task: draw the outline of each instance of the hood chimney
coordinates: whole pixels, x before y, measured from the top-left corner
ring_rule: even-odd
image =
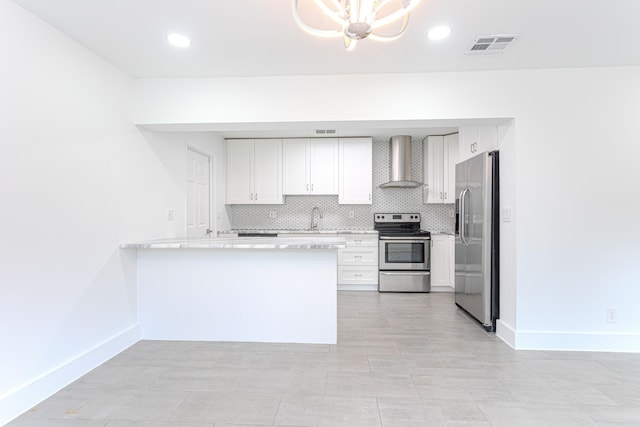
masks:
[[[390,146],[390,169],[389,182],[380,185],[380,188],[415,188],[424,185],[420,182],[414,181],[412,177],[411,164],[411,136],[407,135],[399,135],[391,137],[389,142]]]

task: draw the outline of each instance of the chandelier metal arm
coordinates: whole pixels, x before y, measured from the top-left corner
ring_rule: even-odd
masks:
[[[335,0],[332,0],[332,2],[337,9],[335,11],[330,9],[323,0],[314,0],[315,4],[330,18],[343,27],[348,24],[346,17],[345,12],[341,4]]]
[[[343,36],[343,30],[320,30],[309,26],[302,21],[298,14],[298,0],[292,0],[292,7],[294,19],[299,26],[305,31],[313,35],[326,38],[337,37]]]
[[[405,15],[400,29],[396,33],[387,35],[383,35],[374,33],[370,34],[369,37],[370,38],[377,41],[382,41],[386,42],[395,40],[401,37],[406,31],[408,25],[409,19],[409,15]]]
[[[387,25],[403,16],[408,14],[416,5],[420,3],[421,0],[408,0],[408,5],[392,13],[374,21],[372,27],[374,29]]]

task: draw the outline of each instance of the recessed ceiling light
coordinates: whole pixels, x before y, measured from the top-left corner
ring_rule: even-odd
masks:
[[[173,45],[177,47],[186,47],[190,46],[191,42],[189,38],[181,34],[174,33],[168,35],[167,40]]]
[[[451,29],[447,26],[438,26],[431,29],[428,33],[428,38],[431,40],[437,41],[438,40],[442,40],[446,38],[450,35],[451,31]]]

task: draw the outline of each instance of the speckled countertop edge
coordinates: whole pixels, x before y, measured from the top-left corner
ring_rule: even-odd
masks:
[[[368,229],[364,230],[358,230],[354,229],[346,230],[325,230],[323,229],[319,230],[299,229],[301,230],[291,229],[282,230],[280,229],[234,229],[232,230],[219,231],[218,234],[243,233],[266,234],[378,234],[378,230],[372,230]]]
[[[327,237],[315,236],[313,237],[243,237],[192,239],[183,238],[167,239],[161,239],[138,242],[126,243],[119,245],[123,249],[322,249],[336,249],[345,248],[346,244],[344,239],[335,237]]]

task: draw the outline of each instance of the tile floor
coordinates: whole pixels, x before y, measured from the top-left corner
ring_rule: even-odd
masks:
[[[8,425],[12,427],[34,426],[41,427],[117,427],[308,426],[506,426],[605,426],[609,427],[640,426],[640,354],[514,351],[454,307],[452,294],[379,294],[375,292],[339,292],[339,343],[335,345],[180,342],[142,341],[84,376]]]

